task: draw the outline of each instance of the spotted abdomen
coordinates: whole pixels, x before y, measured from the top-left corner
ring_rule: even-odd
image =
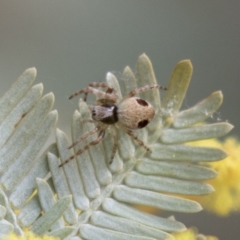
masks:
[[[130,97],[132,98],[125,99],[121,102],[119,103],[118,108],[118,118],[119,122],[118,122],[122,127],[133,130],[140,129],[145,127],[150,123],[153,118],[155,114],[155,111],[152,105],[146,101],[140,98],[136,97]]]

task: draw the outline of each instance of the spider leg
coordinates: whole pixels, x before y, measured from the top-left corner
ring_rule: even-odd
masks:
[[[124,129],[126,133],[130,136],[142,147],[146,149],[146,151],[151,152],[150,148],[147,147],[144,143],[144,142],[139,139],[131,130],[125,129]]]
[[[92,119],[87,119],[83,120],[83,123],[95,123],[96,121]]]
[[[111,105],[116,103],[116,100],[108,99],[99,99],[96,101],[96,105],[102,105],[107,104]]]
[[[167,90],[167,88],[157,85],[148,85],[138,88],[135,89],[131,91],[126,95],[125,95],[123,99],[129,98],[134,96],[142,92],[143,92],[154,89],[158,89]]]
[[[88,93],[92,93],[100,97],[101,98],[110,99],[116,101],[117,97],[116,90],[112,87],[106,83],[104,82],[94,82],[87,85],[89,86],[85,88],[72,94],[69,98],[70,99],[71,99],[76,96],[80,94],[84,93],[84,101],[88,100],[87,99]],[[103,91],[98,89],[96,89],[100,87],[105,88],[107,88],[106,92]]]
[[[91,87],[98,88],[100,87],[103,88],[107,88],[106,93],[112,94],[110,93],[112,93],[116,94],[116,90],[111,86],[105,82],[91,82],[93,83],[89,83],[90,88]]]
[[[114,141],[114,143],[112,151],[110,161],[110,165],[112,163],[116,153],[118,145],[118,140],[116,130],[115,128],[110,128],[112,129],[112,133]]]
[[[68,149],[72,148],[74,146],[87,138],[95,133],[99,130],[99,127],[96,127],[96,128],[84,134],[78,139],[74,142],[73,141],[72,145],[69,146]]]
[[[85,151],[91,146],[97,145],[99,143],[103,140],[105,133],[105,129],[100,131],[97,139],[90,142],[85,146],[81,149],[79,149],[76,153],[66,160],[59,165],[59,167],[61,167],[66,164],[77,156],[82,154]]]

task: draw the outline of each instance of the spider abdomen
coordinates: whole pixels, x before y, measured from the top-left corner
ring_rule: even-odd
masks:
[[[153,118],[155,114],[155,111],[152,105],[146,101],[140,98],[136,97],[133,97],[125,99],[123,101],[118,104],[118,121],[120,125],[125,128],[133,130],[140,129],[145,127],[150,123]]]

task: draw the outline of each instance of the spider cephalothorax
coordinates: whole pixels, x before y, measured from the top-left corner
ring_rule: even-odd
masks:
[[[105,133],[106,129],[110,126],[117,126],[133,138],[139,145],[143,147],[148,151],[151,150],[134,134],[133,130],[141,129],[147,126],[151,121],[155,115],[155,111],[152,105],[148,102],[138,97],[134,97],[139,93],[153,89],[162,88],[160,89],[165,89],[160,86],[156,85],[147,85],[143,87],[138,88],[130,92],[126,95],[117,103],[118,96],[115,89],[106,83],[90,83],[88,87],[73,94],[68,98],[70,99],[84,92],[84,101],[86,101],[88,93],[92,93],[98,97],[95,105],[89,106],[92,114],[92,120],[88,120],[97,124],[93,130],[88,132],[84,134],[68,148],[71,148],[88,137],[92,135],[97,132],[99,136],[93,141],[89,142],[86,146],[79,150],[72,156],[68,159],[63,162],[60,166],[64,165],[74,158],[82,153],[90,147],[99,143],[103,140]],[[114,144],[112,152],[111,157],[110,163],[112,163],[114,157],[118,146],[118,141],[115,127],[113,131]],[[97,88],[107,88],[106,92],[105,92]]]

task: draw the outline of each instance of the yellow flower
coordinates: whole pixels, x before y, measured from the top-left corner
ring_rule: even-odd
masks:
[[[198,234],[198,232],[196,228],[191,228],[187,229],[187,230],[183,232],[171,234],[174,236],[175,240],[195,240],[199,239],[200,235],[201,236],[203,235]],[[201,239],[210,240],[218,240],[218,238],[213,236],[203,236],[206,237]]]
[[[2,238],[2,240],[58,240],[60,239],[55,237],[49,236],[37,236],[35,235],[31,232],[27,232],[23,235],[25,236],[18,236],[12,233]]]
[[[206,196],[202,196],[195,198],[206,210],[210,211],[222,216],[226,216],[232,212],[240,210],[240,144],[235,138],[231,137],[225,140],[224,142],[220,142],[216,140],[210,140],[200,141],[192,144],[199,146],[203,146],[216,147],[223,148],[229,155],[227,158],[221,161],[207,163],[205,164],[218,172],[218,176],[214,179],[206,181],[214,187],[215,192],[211,194]]]

